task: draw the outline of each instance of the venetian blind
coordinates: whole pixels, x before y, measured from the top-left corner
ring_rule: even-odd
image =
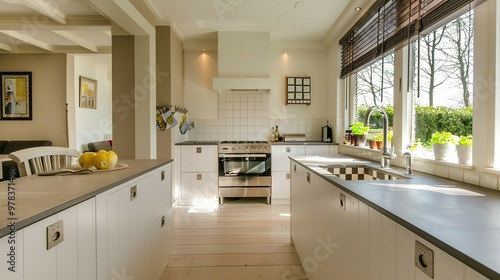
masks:
[[[407,44],[410,38],[430,28],[434,25],[471,3],[476,5],[486,0],[378,0],[346,34],[340,39],[341,51],[341,78],[344,78],[364,65],[387,52],[396,48]]]

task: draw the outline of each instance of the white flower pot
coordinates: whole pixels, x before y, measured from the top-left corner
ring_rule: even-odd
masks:
[[[444,160],[448,161],[452,160],[457,157],[456,156],[456,145],[454,144],[449,143],[447,144],[433,144],[433,149],[435,160]]]
[[[456,147],[458,159],[458,161],[460,164],[464,164],[471,165],[472,163],[472,146],[468,146],[458,145]]]

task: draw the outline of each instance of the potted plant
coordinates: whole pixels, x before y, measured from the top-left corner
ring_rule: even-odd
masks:
[[[457,151],[458,161],[461,164],[466,164],[470,165],[472,162],[472,135],[467,135],[469,136],[461,136],[458,141],[456,148]]]
[[[378,150],[382,150],[383,146],[383,135],[384,134],[380,133],[376,135],[375,134],[374,138]]]
[[[369,144],[370,149],[377,149],[377,143],[373,137],[369,138],[367,140]]]
[[[366,136],[370,128],[369,126],[365,126],[362,122],[356,122],[351,125],[351,129],[354,136],[354,145],[357,146],[365,146],[366,144]]]
[[[458,137],[454,135],[449,132],[435,132],[432,136],[430,140],[432,144],[433,148],[434,156],[436,160],[449,160],[454,158],[456,153],[456,145]]]

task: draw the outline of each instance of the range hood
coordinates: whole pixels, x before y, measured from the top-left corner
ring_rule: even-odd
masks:
[[[214,90],[216,90],[220,93],[243,92],[270,93],[272,83],[270,77],[270,32],[242,32],[224,31],[218,33],[218,77],[213,78],[212,85]]]

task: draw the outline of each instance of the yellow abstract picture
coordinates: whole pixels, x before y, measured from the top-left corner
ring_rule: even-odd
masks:
[[[0,120],[32,120],[31,90],[31,72],[0,72],[2,88],[1,109],[1,113]]]
[[[91,79],[86,77],[80,76],[80,82],[79,103],[79,107],[82,108],[87,108],[96,109],[96,104],[97,84],[97,80]]]

